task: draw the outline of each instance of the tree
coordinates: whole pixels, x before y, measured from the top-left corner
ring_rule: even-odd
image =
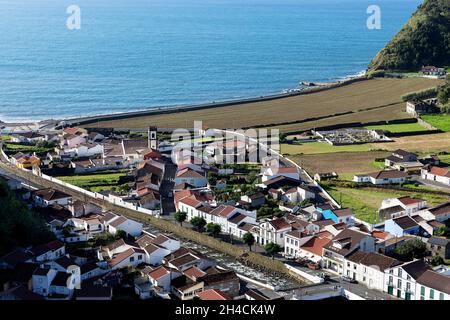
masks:
[[[206,224],[206,220],[204,218],[200,217],[195,217],[191,219],[190,222],[196,229],[198,231],[202,230],[205,226]]]
[[[213,222],[206,224],[206,229],[207,233],[215,237],[220,234],[221,230],[221,226],[219,224],[211,223]]]
[[[420,258],[424,256],[426,252],[426,244],[419,239],[414,239],[405,242],[401,244],[396,248],[395,252],[402,260],[409,261],[414,259],[415,258]]]
[[[249,246],[249,250],[251,251],[251,247],[254,245],[255,241],[255,239],[252,233],[248,232],[243,235],[243,242],[247,245]]]
[[[175,220],[180,223],[180,226],[182,226],[182,223],[186,220],[187,216],[187,212],[177,211],[174,216]]]
[[[443,264],[444,264],[444,260],[441,256],[438,255],[434,256],[431,260],[431,265],[436,266]]]
[[[272,256],[272,259],[274,259],[275,254],[281,251],[281,247],[278,244],[271,242],[264,246],[266,253]]]

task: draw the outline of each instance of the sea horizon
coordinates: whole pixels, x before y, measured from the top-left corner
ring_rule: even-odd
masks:
[[[148,110],[169,107],[179,107],[280,94],[284,90],[299,88],[299,81],[334,82],[363,72],[372,58],[409,18],[421,0],[376,0],[382,11],[382,30],[368,30],[366,25],[368,1],[364,0],[319,0],[314,3],[306,0],[255,0],[244,3],[236,0],[214,0],[200,3],[196,0],[181,1],[177,0],[157,1],[133,0],[127,3],[110,3],[104,0],[78,1],[82,14],[81,30],[69,30],[65,27],[66,11],[69,1],[41,0],[31,3],[25,0],[13,2],[0,0],[5,10],[0,15],[0,30],[4,30],[5,38],[0,45],[0,120],[4,122],[29,122],[53,119],[63,119]],[[21,10],[12,19],[12,11]]]

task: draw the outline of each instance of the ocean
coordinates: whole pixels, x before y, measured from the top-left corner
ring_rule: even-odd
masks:
[[[421,1],[415,0],[86,0],[0,0],[0,121],[56,119],[139,110],[154,107],[184,105],[267,95],[298,87],[300,81],[331,81],[362,72],[372,58],[409,18]],[[69,30],[65,24],[70,15],[65,11],[71,4],[80,7],[81,26],[79,30]],[[381,10],[381,29],[367,29],[368,5],[378,5]]]

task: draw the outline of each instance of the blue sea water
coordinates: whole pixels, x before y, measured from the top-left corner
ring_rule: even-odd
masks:
[[[82,115],[103,114],[144,109],[150,107],[191,104],[272,94],[287,88],[296,88],[300,80],[315,81],[330,81],[360,72],[366,68],[369,61],[412,15],[420,0],[68,0],[0,0],[0,120],[7,121],[75,117]],[[366,26],[368,6],[374,4],[381,7],[381,30],[369,30]],[[77,4],[81,10],[81,30],[67,30],[67,6]]]

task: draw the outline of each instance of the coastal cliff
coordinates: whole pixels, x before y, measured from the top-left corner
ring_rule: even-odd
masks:
[[[450,0],[425,0],[423,4],[419,6],[417,10],[410,19],[403,27],[374,58],[369,65],[369,71],[382,70],[414,71],[420,69],[423,65],[450,66]]]

